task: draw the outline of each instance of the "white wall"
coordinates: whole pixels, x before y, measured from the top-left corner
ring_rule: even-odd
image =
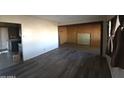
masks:
[[[49,51],[53,49],[58,48],[58,32],[57,23],[51,21],[40,19],[34,17],[28,16],[0,16],[0,22],[7,22],[14,23],[18,23],[22,25],[22,42],[23,54],[24,60],[27,60],[34,57]]]
[[[1,43],[0,41],[0,47],[1,45],[0,49],[8,49],[8,28],[4,27],[0,27],[0,35],[1,39],[0,37],[1,41],[0,39]]]

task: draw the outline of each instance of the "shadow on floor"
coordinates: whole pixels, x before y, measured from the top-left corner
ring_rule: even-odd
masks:
[[[105,57],[101,57],[97,55],[98,56],[95,56],[83,59],[82,60],[81,64],[78,71],[76,75],[77,78],[111,78],[112,77],[108,64],[107,59]]]

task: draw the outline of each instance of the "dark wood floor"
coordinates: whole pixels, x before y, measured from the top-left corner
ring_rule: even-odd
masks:
[[[108,64],[106,58],[101,57],[94,54],[81,51],[79,49],[71,47],[63,47],[59,48],[44,54],[32,59],[27,61],[23,63],[17,64],[8,68],[1,70],[0,71],[0,76],[14,76],[18,78],[83,78],[81,77],[88,78],[110,78],[111,76],[111,75]]]

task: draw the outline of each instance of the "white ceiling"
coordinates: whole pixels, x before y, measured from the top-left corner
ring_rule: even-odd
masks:
[[[49,20],[54,21],[58,23],[58,25],[64,25],[71,24],[84,23],[98,21],[102,21],[106,19],[106,16],[102,15],[35,15],[35,17],[36,17]]]

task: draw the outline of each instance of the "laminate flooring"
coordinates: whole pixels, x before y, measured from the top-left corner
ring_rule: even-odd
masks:
[[[62,47],[61,47],[46,53],[31,59],[22,63],[17,64],[13,66],[0,70],[0,76],[3,77],[12,76],[18,78],[110,78],[111,76],[111,72],[110,72],[108,64],[106,58],[100,56],[95,54],[82,51],[77,48],[64,46]]]

